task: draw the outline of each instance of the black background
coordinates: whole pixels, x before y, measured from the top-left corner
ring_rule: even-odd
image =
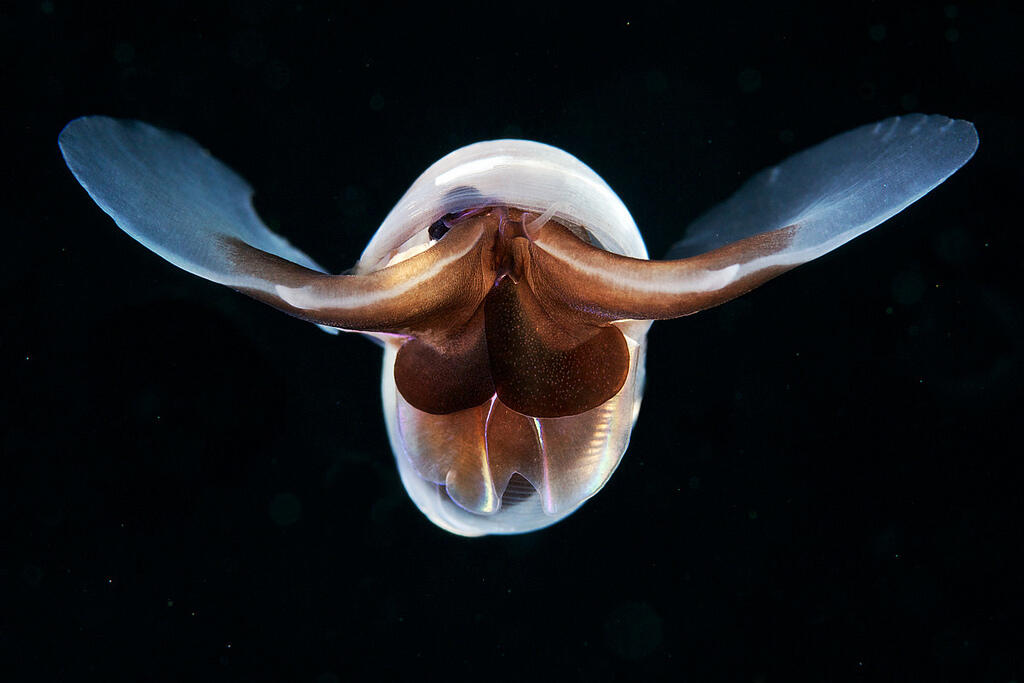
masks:
[[[2,671],[5,681],[281,680],[323,683],[369,677],[602,680],[672,676],[692,681],[891,680],[1014,681],[1024,676],[1019,387],[1024,359],[1020,278],[1021,115],[1010,102],[1022,79],[1020,14],[984,4],[875,4],[839,10],[773,3],[579,7],[506,3],[488,10],[246,2],[167,9],[44,0],[2,9],[4,148],[2,290]],[[767,164],[846,129],[911,110],[974,120],[982,142],[977,157],[920,203],[862,238],[721,308],[652,328],[644,406],[628,453],[607,487],[571,518],[547,530],[519,537],[459,538],[433,527],[406,498],[393,464],[379,410],[379,349],[357,336],[334,337],[167,265],[118,231],[66,171],[55,144],[62,124],[83,113],[122,115],[187,132],[250,180],[265,220],[331,270],[350,267],[384,215],[419,172],[449,150],[483,138],[521,136],[563,146],[599,172],[630,206],[654,256],[664,253],[689,221]]]

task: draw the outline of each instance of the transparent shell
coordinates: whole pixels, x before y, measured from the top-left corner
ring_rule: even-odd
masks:
[[[639,411],[644,381],[644,362],[649,321],[624,321],[614,323],[625,335],[630,354],[630,369],[623,387],[611,400],[582,414],[555,418],[526,417],[505,407],[495,398],[479,407],[446,415],[427,414],[411,406],[395,388],[394,362],[403,340],[381,335],[385,345],[382,378],[382,398],[388,434],[403,484],[413,501],[432,522],[453,533],[468,536],[521,533],[539,529],[565,518],[603,487],[623,457]],[[414,183],[389,214],[361,256],[359,271],[373,270],[402,258],[402,253],[423,249],[429,242],[426,228],[443,216],[487,206],[505,206],[545,214],[586,234],[592,243],[617,254],[647,259],[646,247],[632,217],[621,200],[593,170],[565,151],[540,143],[521,140],[498,140],[473,144],[450,153],[429,167]]]
[[[454,151],[437,161],[421,174],[387,216],[363,252],[358,267],[359,272],[381,268],[397,252],[426,242],[428,226],[445,215],[485,206],[509,206],[541,214],[553,211],[552,217],[567,225],[584,228],[602,247],[612,252],[638,258],[648,258],[646,247],[631,215],[614,191],[591,169],[575,157],[560,149],[535,141],[503,139],[472,144]]]

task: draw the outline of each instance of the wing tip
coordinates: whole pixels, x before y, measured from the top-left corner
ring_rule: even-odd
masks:
[[[869,125],[873,126],[872,133],[887,136],[893,135],[902,122],[906,122],[911,126],[908,135],[917,135],[930,133],[944,135],[952,135],[958,137],[964,145],[965,156],[964,163],[971,158],[979,145],[980,139],[975,124],[969,120],[955,118],[940,114],[911,113],[895,116]]]
[[[93,126],[103,123],[116,123],[125,124],[131,120],[119,119],[103,115],[82,115],[74,118],[64,125],[58,135],[58,139],[59,143],[80,132],[86,127]]]

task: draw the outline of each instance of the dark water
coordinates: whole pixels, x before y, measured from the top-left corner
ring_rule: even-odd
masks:
[[[12,681],[337,681],[373,677],[592,680],[675,677],[690,681],[1019,680],[1024,674],[1020,407],[1024,336],[1020,291],[1021,116],[1008,99],[1021,83],[1020,13],[983,3],[882,5],[840,11],[781,5],[589,9],[504,7],[494,16],[427,6],[411,12],[251,2],[158,11],[51,0],[23,3],[0,14],[6,114],[2,348],[2,678]],[[606,489],[563,524],[527,536],[466,541],[432,527],[407,500],[392,462],[378,404],[379,350],[356,336],[336,338],[171,267],[116,230],[68,174],[56,148],[56,133],[72,117],[93,112],[137,118],[189,133],[251,180],[266,221],[334,271],[350,267],[384,215],[422,168],[458,145],[499,136],[528,137],[564,147],[598,170],[630,207],[654,255],[663,253],[688,222],[760,168],[848,128],[912,110],[974,120],[982,138],[976,159],[920,203],[865,237],[726,306],[652,329],[645,402],[629,453]]]

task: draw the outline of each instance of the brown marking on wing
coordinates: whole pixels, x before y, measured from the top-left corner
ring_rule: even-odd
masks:
[[[495,219],[484,215],[471,218],[453,227],[437,245],[406,260],[380,270],[358,275],[328,275],[311,270],[233,239],[224,239],[224,245],[240,271],[251,276],[252,285],[238,287],[239,291],[292,315],[308,321],[349,330],[383,332],[416,336],[438,345],[444,343],[446,328],[463,326],[477,311],[493,280],[489,274]]]
[[[799,264],[773,265],[751,272],[720,287],[706,288],[701,285],[717,272],[783,251],[788,247],[796,233],[797,226],[790,226],[753,236],[691,258],[669,261],[651,261],[618,255],[589,245],[555,222],[551,221],[534,232],[531,250],[533,269],[527,273],[530,285],[543,302],[557,300],[590,320],[661,319],[679,317],[721,304],[754,288]],[[690,281],[695,286],[686,289]]]

